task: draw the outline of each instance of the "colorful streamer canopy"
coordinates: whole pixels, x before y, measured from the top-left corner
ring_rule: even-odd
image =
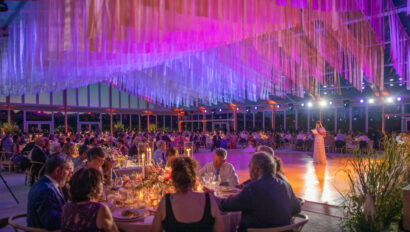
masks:
[[[302,97],[305,90],[317,96],[318,84],[338,86],[343,77],[361,92],[364,78],[380,90],[383,90],[384,69],[385,17],[374,17],[388,10],[395,10],[391,0],[298,0],[143,0],[126,1],[116,0],[42,0],[27,3],[17,19],[9,26],[9,37],[0,41],[0,95],[21,95],[76,87],[102,81],[110,83],[132,94],[154,100],[165,105],[190,106],[197,103],[208,104],[237,101],[268,99],[271,95],[282,96],[289,93]],[[410,65],[407,61],[410,56],[408,37],[396,14],[389,14],[391,53],[396,73],[409,83]]]

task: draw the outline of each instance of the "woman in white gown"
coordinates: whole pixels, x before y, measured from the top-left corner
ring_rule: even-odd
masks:
[[[325,146],[324,139],[326,135],[326,131],[323,127],[320,121],[316,123],[316,128],[317,134],[315,134],[314,148],[313,159],[315,164],[324,164],[326,163],[326,159]]]

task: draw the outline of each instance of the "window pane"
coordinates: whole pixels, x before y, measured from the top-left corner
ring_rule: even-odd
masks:
[[[78,88],[78,93],[79,101],[78,99],[79,105],[80,106],[84,107],[88,106],[88,90],[87,86],[83,86]]]
[[[97,84],[99,83],[90,85],[90,106],[93,107],[99,107],[99,96],[100,98],[98,88],[99,85]]]

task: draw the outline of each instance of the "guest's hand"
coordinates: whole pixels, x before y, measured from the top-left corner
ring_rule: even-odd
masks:
[[[215,191],[204,186],[202,188],[205,193],[209,193],[214,194]]]
[[[244,185],[243,184],[239,184],[234,186],[239,189],[243,189]]]

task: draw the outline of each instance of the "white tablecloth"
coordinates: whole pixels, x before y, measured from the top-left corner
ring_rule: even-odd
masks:
[[[147,216],[149,217],[145,217],[144,221],[126,222],[120,222],[116,221],[116,224],[120,231],[125,232],[150,232],[154,216]],[[225,213],[222,215],[222,219],[224,224],[224,231],[231,232],[235,232],[240,223],[241,213],[239,212],[232,212],[230,213]]]

